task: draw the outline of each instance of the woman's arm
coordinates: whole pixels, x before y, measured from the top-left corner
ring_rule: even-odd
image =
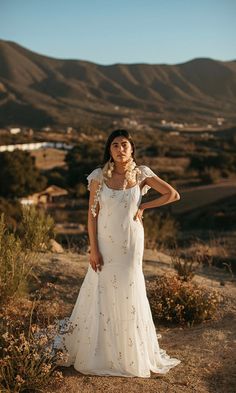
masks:
[[[160,178],[156,175],[156,177],[147,177],[145,180],[145,184],[149,185],[150,187],[154,189],[161,194],[162,194],[162,196],[155,199],[154,200],[142,203],[139,207],[141,210],[145,210],[145,209],[157,207],[174,202],[180,199],[180,196],[178,192],[169,184]]]
[[[90,186],[89,206],[88,211],[88,231],[90,246],[91,250],[98,250],[97,235],[97,219],[99,211],[99,202],[98,202],[95,210],[96,214],[95,218],[92,214],[92,213],[91,209],[94,203],[96,192],[98,188],[99,182],[95,180],[92,180]]]
[[[101,269],[101,265],[103,264],[103,260],[102,256],[99,251],[98,245],[97,234],[97,219],[99,211],[99,202],[97,202],[95,212],[96,210],[96,214],[95,218],[92,214],[92,213],[91,209],[94,203],[96,192],[98,188],[99,184],[99,182],[93,179],[91,182],[90,187],[89,205],[88,212],[88,231],[90,247],[90,262],[92,267],[96,272],[98,267],[100,271]]]

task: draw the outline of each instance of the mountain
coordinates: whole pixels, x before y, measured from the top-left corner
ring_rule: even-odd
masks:
[[[52,124],[76,126],[85,122],[100,124],[125,117],[136,118],[147,123],[155,124],[162,119],[182,121],[200,121],[209,122],[220,116],[226,118],[233,124],[236,119],[235,109],[236,105],[236,61],[223,62],[206,58],[195,59],[184,63],[175,65],[129,64],[99,65],[88,61],[55,59],[35,53],[13,42],[0,40],[0,126],[13,125],[21,125],[38,127]]]

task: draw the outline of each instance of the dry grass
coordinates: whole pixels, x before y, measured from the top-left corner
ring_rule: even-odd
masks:
[[[42,149],[34,151],[31,152],[31,154],[36,160],[35,162],[37,167],[42,170],[49,170],[55,167],[65,167],[65,157],[67,153],[67,152],[62,150],[50,148],[46,148],[48,149]]]

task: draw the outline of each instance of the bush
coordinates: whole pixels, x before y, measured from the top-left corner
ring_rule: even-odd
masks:
[[[84,142],[79,145],[75,146],[67,153],[65,161],[68,166],[68,184],[72,187],[76,186],[79,183],[83,183],[86,187],[87,183],[86,176],[102,162],[103,158],[103,150],[104,148],[103,143],[98,141],[97,143],[91,142]]]
[[[203,171],[199,171],[199,176],[202,181],[207,184],[212,184],[217,182],[221,178],[221,174],[220,170],[217,169],[212,167],[205,167]]]
[[[82,183],[77,183],[79,184],[76,184],[74,188],[75,190],[75,195],[77,198],[81,198],[86,196],[87,192],[87,185],[86,185]]]
[[[185,258],[179,256],[177,251],[177,247],[175,245],[175,247],[171,254],[171,259],[172,265],[177,272],[179,279],[186,282],[191,280],[194,276],[196,269],[200,264],[201,262],[199,258],[196,258],[196,255],[190,256],[187,258],[183,257]]]
[[[55,370],[60,362],[65,359],[66,355],[60,350],[52,350],[53,339],[58,332],[55,326],[51,325],[44,332],[35,324],[31,324],[31,318],[33,311],[34,304],[29,313],[24,320],[9,320],[6,315],[1,318],[0,329],[0,353],[1,357],[0,368],[0,390],[7,393],[14,392],[45,392],[47,387],[53,383],[60,382],[62,378],[62,374]]]
[[[152,248],[169,247],[175,242],[178,230],[178,225],[174,218],[167,214],[163,214],[159,215],[154,213],[144,213],[144,217],[145,237],[145,246],[148,248]]]
[[[32,251],[38,251],[42,250],[49,249],[50,245],[50,239],[55,237],[54,230],[54,221],[52,217],[48,215],[42,210],[37,209],[34,207],[22,207],[22,222],[20,228],[21,235],[22,241],[22,249],[28,249]]]
[[[7,217],[7,227],[13,231],[16,230],[17,226],[21,219],[21,206],[20,202],[15,200],[11,200],[0,197],[0,212],[5,214],[5,217]]]
[[[191,326],[197,323],[201,323],[205,320],[212,318],[217,310],[220,300],[219,294],[215,291],[210,292],[206,289],[197,285],[198,284],[184,282],[175,275],[171,274],[167,274],[159,277],[150,282],[147,282],[147,292],[154,319],[160,322],[167,323],[173,323]]]
[[[59,332],[58,324],[51,324],[44,330],[42,324],[51,321],[58,309],[50,302],[31,301],[22,295],[28,290],[29,278],[33,276],[32,269],[38,264],[40,254],[36,251],[44,244],[48,244],[53,224],[52,220],[41,211],[38,211],[34,208],[25,208],[22,213],[23,217],[22,221],[21,234],[12,233],[8,230],[2,213],[0,223],[0,302],[1,306],[0,317],[0,391],[6,393],[17,392],[45,392],[50,385],[61,382],[62,374],[55,370],[65,358],[66,354],[59,349],[53,348],[54,338]]]
[[[6,302],[8,297],[13,295],[19,293],[25,292],[26,288],[26,279],[29,273],[31,268],[32,260],[29,254],[22,251],[22,244],[19,238],[18,238],[13,234],[9,233],[6,227],[3,214],[2,213],[0,223],[0,303]]]
[[[11,233],[7,228],[4,217],[4,214],[1,215],[0,222],[0,303],[6,303],[9,296],[17,295],[27,292],[29,279],[32,274],[33,267],[39,263],[39,255],[37,252],[39,248],[42,248],[42,244],[48,246],[53,223],[50,217],[45,216],[43,213],[31,208],[23,209],[23,220],[21,237],[15,233]]]
[[[25,196],[37,191],[41,190],[45,187],[46,183],[46,178],[42,176],[38,170],[35,165],[35,159],[27,152],[17,150],[13,152],[6,152],[0,153],[0,165],[1,169],[0,174],[0,195],[7,198],[13,198],[18,197]]]

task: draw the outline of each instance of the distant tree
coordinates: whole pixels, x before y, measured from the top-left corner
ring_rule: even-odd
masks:
[[[167,155],[169,149],[168,146],[162,143],[163,142],[159,143],[155,141],[150,145],[148,145],[145,149],[145,150],[144,154],[149,157],[158,157],[156,156],[162,157]]]
[[[223,170],[226,169],[231,170],[235,170],[236,166],[236,159],[235,155],[230,154],[232,153],[221,152],[221,153],[213,155],[201,155],[197,156],[195,155],[191,157],[190,163],[190,167],[202,171],[206,168],[210,168],[210,167],[219,169]]]
[[[54,168],[52,169],[47,171],[47,176],[48,186],[53,185],[55,185],[63,188],[67,188],[67,170],[64,168]]]
[[[4,152],[0,154],[0,195],[6,198],[22,197],[32,193],[41,190],[45,187],[47,182],[45,177],[41,175],[39,171],[35,165],[35,158],[30,155],[30,153],[17,150],[13,152]]]
[[[102,164],[104,147],[102,143],[96,142],[97,143],[91,142],[84,142],[79,145],[75,146],[72,150],[69,151],[66,157],[66,162],[68,166],[68,181],[69,185],[73,187],[81,183],[85,185],[87,181],[86,180],[86,174],[88,174],[99,165]]]

